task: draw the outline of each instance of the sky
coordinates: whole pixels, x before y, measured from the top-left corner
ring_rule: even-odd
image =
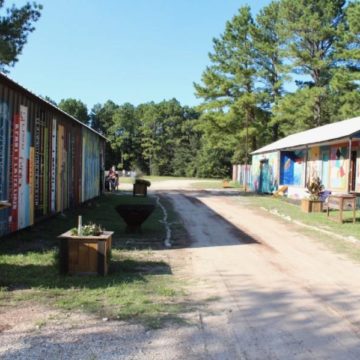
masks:
[[[201,80],[202,73],[209,64],[208,53],[212,51],[212,39],[219,36],[224,30],[226,21],[231,19],[242,5],[246,5],[247,1],[239,0],[36,0],[44,6],[39,22],[35,23],[36,29],[29,37],[18,62],[8,75],[23,86],[39,95],[48,96],[57,102],[65,98],[73,98],[81,100],[87,105],[89,110],[97,103],[103,104],[109,99],[118,104],[129,102],[135,105],[152,101],[158,102],[166,99],[177,98],[182,104],[191,106],[199,104],[202,100],[195,97],[193,83]],[[257,0],[250,6],[255,15],[270,0]],[[11,5],[13,1],[7,0],[4,5]],[[18,6],[26,1],[14,1]]]

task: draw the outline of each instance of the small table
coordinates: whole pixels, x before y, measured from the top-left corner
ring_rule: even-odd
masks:
[[[113,232],[105,231],[100,236],[76,236],[72,235],[71,231],[67,231],[67,232],[59,236],[60,240],[60,274],[93,274],[106,275],[108,271],[110,260],[110,252],[112,244],[112,238]]]
[[[327,211],[327,215],[330,219],[338,222],[343,223],[343,211],[346,210],[352,210],[353,212],[353,223],[357,222],[356,221],[356,197],[355,195],[347,194],[340,194],[336,195],[330,195],[328,198]],[[338,209],[339,211],[339,218],[329,217],[329,213],[331,209]]]

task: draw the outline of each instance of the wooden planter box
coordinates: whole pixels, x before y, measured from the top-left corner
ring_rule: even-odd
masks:
[[[107,274],[110,261],[110,254],[112,243],[112,238],[113,232],[104,231],[102,235],[96,236],[73,236],[70,231],[60,235],[60,260],[59,262],[61,274],[98,274],[103,276]]]
[[[319,200],[315,200],[303,199],[301,201],[301,209],[302,211],[307,213],[312,212],[322,212],[323,210],[323,202]]]
[[[147,196],[147,186],[146,184],[136,183],[133,186],[133,196],[139,195],[144,197]]]

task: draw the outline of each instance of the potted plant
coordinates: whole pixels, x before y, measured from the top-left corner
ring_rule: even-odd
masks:
[[[306,187],[306,191],[308,194],[307,198],[302,199],[301,204],[301,209],[305,212],[322,212],[323,208],[323,201],[321,201],[320,196],[324,189],[324,185],[321,183],[321,179],[318,177],[313,177],[312,180],[307,183]]]
[[[82,217],[79,215],[78,223],[78,227],[70,230],[59,236],[60,242],[60,274],[93,274],[106,275],[109,267],[113,232],[105,231],[100,225],[94,224],[82,225]]]

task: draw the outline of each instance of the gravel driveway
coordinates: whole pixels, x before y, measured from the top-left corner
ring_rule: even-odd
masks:
[[[360,359],[360,266],[326,249],[319,243],[302,234],[295,226],[283,222],[264,212],[249,210],[245,198],[239,198],[235,193],[175,191],[167,193],[182,218],[192,240],[192,247],[163,251],[176,276],[186,279],[190,285],[188,299],[193,305],[193,310],[183,316],[187,324],[174,324],[159,330],[148,330],[141,326],[114,321],[105,321],[80,314],[60,314],[45,308],[24,309],[19,313],[9,309],[1,314],[0,324],[10,324],[12,328],[0,330],[0,358],[5,359],[230,359],[347,359]],[[189,188],[189,183],[180,181],[151,187],[156,190]],[[37,325],[42,318],[53,319],[44,326]]]

